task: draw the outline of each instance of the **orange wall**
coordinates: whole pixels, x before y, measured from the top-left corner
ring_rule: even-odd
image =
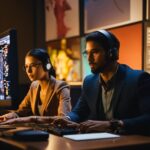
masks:
[[[141,23],[137,23],[137,24],[130,25],[118,28],[117,28],[110,30],[113,33],[117,36],[120,41],[120,47],[119,62],[124,64],[128,64],[130,66],[135,69],[142,69],[142,25]]]

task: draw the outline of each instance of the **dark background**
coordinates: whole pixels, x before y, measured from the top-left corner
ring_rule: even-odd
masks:
[[[45,20],[44,15],[45,17],[44,6],[44,0],[0,0],[0,33],[1,33],[11,28],[15,28],[17,31],[17,41],[18,61],[18,80],[19,86],[17,91],[18,95],[18,97],[13,104],[14,104],[14,108],[17,107],[25,95],[28,90],[30,83],[25,73],[22,68],[24,64],[24,59],[25,55],[30,49],[38,47],[45,48]]]

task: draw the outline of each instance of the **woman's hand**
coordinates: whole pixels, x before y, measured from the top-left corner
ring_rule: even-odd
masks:
[[[7,120],[1,123],[0,124],[0,125],[9,124],[22,123],[26,123],[33,122],[35,120],[35,116],[30,116],[26,117],[20,117]]]
[[[17,118],[18,116],[15,112],[11,112],[9,113],[8,113],[4,115],[0,116],[0,123],[3,122],[4,122],[10,119]]]

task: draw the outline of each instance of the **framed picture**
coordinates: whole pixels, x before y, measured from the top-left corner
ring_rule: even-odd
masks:
[[[82,78],[81,72],[82,74],[81,67],[81,60],[80,43],[80,37],[74,37],[72,38],[66,39],[64,38],[60,40],[52,41],[47,42],[47,46],[48,52],[50,56],[51,61],[56,71],[56,78],[62,80],[64,80],[71,83],[72,82],[81,82]]]
[[[84,0],[84,32],[87,33],[95,30],[112,28],[115,27],[124,25],[129,24],[135,22],[142,21],[142,9],[143,5],[142,0]]]
[[[146,19],[149,20],[150,20],[150,1],[148,0],[146,0]]]
[[[149,74],[150,72],[150,23],[148,22],[146,22],[144,26],[145,29],[144,38],[145,36],[144,41],[144,70],[148,72]]]
[[[46,37],[46,41],[54,40],[69,37],[78,36],[79,34],[79,0],[45,0],[45,13]]]

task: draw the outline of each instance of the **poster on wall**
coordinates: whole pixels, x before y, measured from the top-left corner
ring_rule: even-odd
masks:
[[[84,32],[87,33],[96,30],[102,29],[106,29],[123,25],[129,24],[135,22],[142,21],[142,0],[84,0],[84,30],[85,28]]]
[[[71,84],[76,82],[76,83],[81,81],[82,79],[81,64],[81,60],[80,43],[80,38],[78,37],[74,37],[72,38],[66,39],[64,38],[60,40],[51,41],[47,42],[47,49],[50,56],[51,61],[55,69],[56,73],[56,77],[57,79],[66,81],[70,83]]]
[[[150,72],[150,23],[147,22],[145,25],[145,30],[146,28],[145,32],[145,36],[144,47],[145,45],[144,50],[144,70],[148,72],[149,74]]]
[[[54,40],[59,39],[66,37],[71,37],[80,35],[79,34],[79,0],[45,0],[45,16],[46,36],[46,41]]]

